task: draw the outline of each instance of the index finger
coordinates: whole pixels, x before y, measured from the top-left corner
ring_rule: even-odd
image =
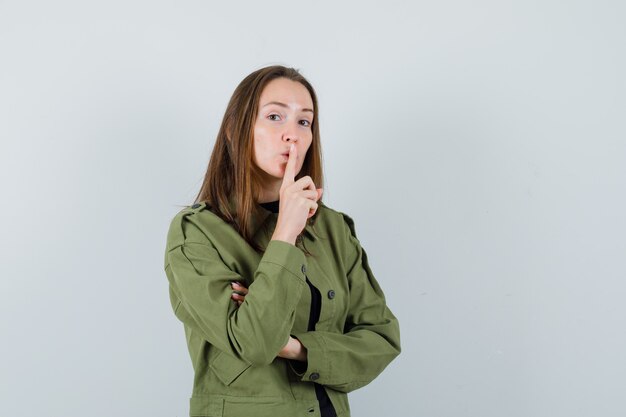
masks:
[[[289,155],[283,179],[283,187],[294,183],[296,173],[297,149],[293,143],[290,148]]]

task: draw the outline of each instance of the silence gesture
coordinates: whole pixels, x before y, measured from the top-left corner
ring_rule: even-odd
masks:
[[[318,207],[317,201],[321,198],[323,190],[316,188],[311,177],[307,176],[301,178],[295,181],[298,154],[297,149],[293,143],[290,148],[288,160],[286,166],[282,184],[280,188],[279,209],[279,214],[276,227],[271,239],[282,240],[294,244],[298,235],[300,234],[306,225],[306,221],[315,214]]]

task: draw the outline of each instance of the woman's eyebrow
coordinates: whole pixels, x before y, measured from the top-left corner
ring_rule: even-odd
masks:
[[[290,107],[281,102],[273,101],[267,103],[262,106],[263,107],[274,104],[275,105],[277,105],[281,107],[287,108]],[[301,110],[304,112],[309,112],[314,113],[313,110],[308,108],[305,108]]]

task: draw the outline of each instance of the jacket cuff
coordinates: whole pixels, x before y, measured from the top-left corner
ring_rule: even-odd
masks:
[[[300,366],[290,363],[291,368],[301,381],[314,382],[325,385],[325,381],[331,381],[330,368],[328,361],[328,356],[326,353],[326,347],[321,336],[313,331],[311,332],[296,333],[292,335],[298,339],[307,350],[307,362],[301,362]]]
[[[270,263],[280,266],[290,272],[292,276],[300,280],[304,281],[306,272],[306,258],[303,251],[290,243],[278,240],[270,240],[267,246],[264,254],[261,260],[261,263]]]

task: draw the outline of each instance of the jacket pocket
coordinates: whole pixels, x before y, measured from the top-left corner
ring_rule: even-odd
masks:
[[[222,383],[227,386],[231,384],[252,365],[248,363],[221,351],[220,350],[211,362],[210,367],[215,374]]]
[[[292,404],[279,398],[274,400],[270,399],[253,398],[249,399],[235,398],[225,399],[223,406],[223,417],[240,417],[244,416],[257,417],[292,417],[298,415],[302,415]]]
[[[212,396],[200,395],[195,395],[190,398],[190,411],[189,415],[192,417],[223,417],[223,406],[224,400],[221,398],[213,398]]]

